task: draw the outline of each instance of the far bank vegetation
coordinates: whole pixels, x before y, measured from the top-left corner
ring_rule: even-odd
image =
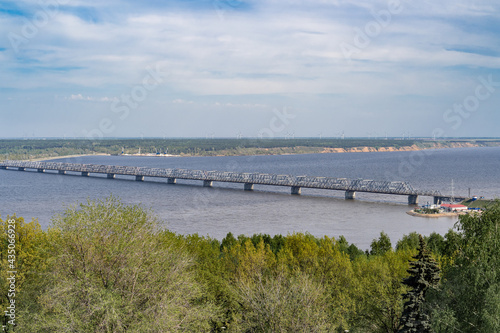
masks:
[[[76,139],[36,139],[16,140],[8,139],[0,140],[0,160],[28,160],[78,155],[107,154],[115,155],[128,154],[164,154],[184,156],[219,156],[268,155],[318,153],[353,152],[388,151],[402,151],[422,149],[483,146],[500,146],[500,140],[442,140],[438,141],[410,139],[357,139],[353,138],[345,139],[328,138],[322,139],[307,138],[287,139],[282,138],[264,139],[216,139],[185,139],[102,139],[98,140]]]

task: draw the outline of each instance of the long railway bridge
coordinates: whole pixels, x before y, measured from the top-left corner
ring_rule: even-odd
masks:
[[[85,177],[92,173],[97,174],[106,174],[108,179],[113,179],[117,175],[134,176],[136,181],[143,181],[145,177],[153,177],[166,178],[168,184],[175,184],[178,179],[203,181],[203,187],[211,187],[214,182],[221,182],[240,183],[244,184],[244,190],[249,191],[253,190],[254,185],[262,185],[285,186],[291,188],[291,194],[299,195],[302,188],[309,188],[345,191],[345,199],[354,199],[357,192],[364,192],[407,196],[409,205],[418,204],[418,196],[425,196],[434,197],[434,203],[450,200],[452,196],[442,194],[438,191],[414,189],[411,185],[403,181],[383,181],[326,177],[299,176],[255,173],[247,173],[177,169],[149,168],[141,167],[68,163],[44,162],[10,161],[8,160],[0,163],[0,169],[6,170],[10,169],[22,171],[33,169],[43,174],[46,170],[57,171],[60,175],[69,172],[76,172]],[[456,197],[454,199],[466,199]]]

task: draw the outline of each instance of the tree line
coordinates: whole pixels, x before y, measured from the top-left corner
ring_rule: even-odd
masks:
[[[149,138],[147,139],[103,139],[99,140],[79,139],[59,139],[37,140],[33,139],[21,140],[0,140],[0,155],[2,159],[26,159],[63,156],[67,155],[100,153],[107,154],[137,154],[141,148],[141,153],[166,153],[176,155],[194,155],[199,156],[216,155],[222,153],[228,155],[251,154],[249,153],[260,154],[266,153],[263,149],[295,148],[300,147],[306,152],[313,148],[342,148],[346,149],[356,147],[393,147],[410,146],[418,142],[414,140],[386,139],[337,139],[333,138],[323,139],[309,139],[305,138],[295,139],[273,138],[253,139],[246,138],[238,139],[221,138],[207,139],[196,138],[170,139]]]
[[[481,215],[461,216],[455,228],[443,236],[434,233],[425,238],[411,232],[394,245],[384,232],[372,242],[369,250],[362,251],[342,237],[315,237],[309,234],[235,236],[230,233],[222,240],[196,235],[181,235],[168,231],[152,212],[140,205],[126,205],[114,197],[77,204],[55,217],[47,230],[42,229],[36,220],[26,223],[22,217],[8,216],[1,223],[0,281],[1,309],[9,305],[9,235],[14,234],[16,247],[16,325],[14,332],[310,332],[500,332],[500,269],[498,253],[500,242],[500,209],[498,203]],[[14,220],[16,227],[14,233],[7,231]],[[9,329],[8,316],[3,323]]]

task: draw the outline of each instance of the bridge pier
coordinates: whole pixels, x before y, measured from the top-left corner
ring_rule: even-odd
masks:
[[[58,174],[65,175],[66,173],[67,172],[63,170],[59,170],[58,173]]]
[[[244,186],[244,190],[247,191],[253,191],[254,187],[254,184],[252,183],[245,183]]]
[[[138,181],[144,181],[144,176],[137,175],[136,177],[135,175],[135,180]]]
[[[83,177],[88,177],[89,176],[89,172],[82,171],[81,174]]]
[[[434,199],[434,204],[437,205],[442,203],[442,197],[439,197],[435,196]]]
[[[351,200],[355,199],[356,193],[355,191],[351,191],[349,190],[345,192],[345,199],[347,200]]]
[[[204,180],[203,183],[203,187],[212,187],[213,183],[213,181],[208,180]]]
[[[176,184],[176,178],[168,178],[167,181],[168,184]]]
[[[36,170],[38,171],[36,172],[43,173],[45,172],[45,170],[40,168]]]
[[[409,195],[408,198],[408,205],[417,205],[418,203],[418,195]]]
[[[301,193],[301,187],[297,186],[292,186],[291,189],[291,194],[294,195],[300,195]]]
[[[109,173],[107,175],[107,179],[114,179],[115,178],[115,174]]]

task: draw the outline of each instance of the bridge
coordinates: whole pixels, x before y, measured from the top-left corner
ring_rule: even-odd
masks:
[[[326,177],[298,176],[257,173],[247,173],[177,169],[150,168],[142,167],[84,164],[47,162],[5,161],[0,163],[0,168],[5,170],[12,169],[22,171],[30,169],[43,173],[47,170],[57,171],[60,175],[69,172],[76,172],[87,178],[91,173],[98,174],[106,174],[108,179],[113,179],[117,175],[134,176],[136,181],[143,181],[145,177],[155,177],[166,178],[168,184],[175,184],[177,179],[194,180],[202,181],[204,187],[210,187],[216,182],[243,183],[245,191],[252,191],[255,185],[269,185],[290,187],[292,195],[299,195],[302,188],[323,189],[345,191],[345,199],[355,199],[356,192],[364,192],[408,196],[408,205],[417,205],[419,196],[429,196],[434,197],[434,203],[440,203],[451,198],[451,196],[443,195],[438,191],[415,190],[409,183],[402,181],[383,181]],[[456,197],[454,199],[466,199]]]

